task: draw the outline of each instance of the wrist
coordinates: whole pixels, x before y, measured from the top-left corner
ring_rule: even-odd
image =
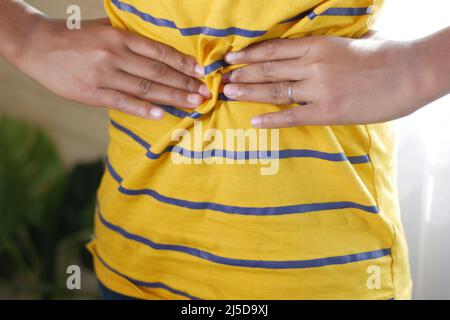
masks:
[[[420,85],[422,95],[418,98],[423,100],[424,105],[429,103],[444,96],[450,92],[450,61],[448,53],[450,49],[450,27],[449,27],[427,37],[413,41],[411,45],[410,55],[415,57],[413,66],[417,71],[416,78]]]
[[[2,47],[1,55],[8,61],[13,65],[20,66],[21,62],[23,58],[27,53],[31,53],[32,49],[32,44],[37,34],[44,32],[49,28],[50,21],[45,16],[38,14],[30,14],[25,20],[26,22],[12,34],[9,41]]]
[[[414,82],[413,93],[422,104],[420,106],[424,106],[441,97],[448,93],[450,89],[449,85],[450,81],[448,78],[449,70],[440,58],[448,53],[444,52],[441,52],[439,46],[435,45],[433,36],[431,36],[426,38],[412,41],[409,46],[410,47],[409,54],[413,57],[413,61],[411,61],[411,67],[414,71]]]
[[[401,97],[404,104],[403,114],[408,114],[412,113],[433,101],[437,93],[437,84],[432,65],[430,63],[426,49],[420,42],[414,41],[408,41],[406,42],[394,42],[395,59],[391,62],[396,66],[396,71],[399,77],[399,85],[398,89],[401,93]]]

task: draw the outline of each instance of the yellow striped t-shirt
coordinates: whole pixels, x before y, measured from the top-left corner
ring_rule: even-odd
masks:
[[[266,139],[279,142],[272,152],[264,153],[264,145],[245,144],[233,149],[219,139],[231,128],[246,133],[251,129],[250,119],[256,115],[280,110],[287,106],[233,101],[221,94],[221,74],[234,69],[223,61],[224,54],[267,39],[303,37],[313,35],[331,35],[356,38],[365,35],[382,0],[366,0],[106,0],[105,5],[113,25],[166,44],[187,55],[194,56],[207,70],[204,80],[214,96],[194,110],[164,106],[168,114],[160,121],[149,121],[111,110],[110,140],[105,172],[98,194],[95,236],[89,247],[93,254],[97,276],[107,287],[125,295],[148,299],[402,299],[410,298],[411,288],[405,240],[400,220],[396,189],[393,132],[390,124],[350,126],[306,126],[282,129],[268,134]],[[275,174],[262,174],[268,156],[278,161]],[[209,131],[216,128],[216,135],[192,144],[186,139]],[[172,136],[178,129],[188,133],[178,143]]]

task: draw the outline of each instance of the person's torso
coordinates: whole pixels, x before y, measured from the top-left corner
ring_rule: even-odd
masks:
[[[208,70],[204,81],[214,95],[194,111],[166,106],[168,113],[162,121],[150,121],[111,111],[110,142],[105,175],[99,193],[99,205],[96,223],[96,240],[91,246],[96,256],[96,268],[101,280],[123,294],[141,297],[228,299],[366,298],[371,299],[403,298],[409,295],[409,277],[402,229],[399,221],[395,185],[393,134],[389,124],[362,126],[307,126],[268,131],[251,129],[250,119],[257,114],[281,110],[287,106],[231,101],[221,94],[220,76],[233,68],[223,62],[224,54],[267,39],[325,35],[360,37],[367,31],[373,12],[380,1],[360,0],[276,0],[165,0],[153,1],[131,0],[105,0],[106,8],[114,26],[126,29],[171,46],[183,53],[194,57]],[[371,270],[378,270],[382,288],[370,287]],[[172,136],[178,129],[187,132],[180,143]],[[236,143],[236,136],[240,136],[242,144]]]

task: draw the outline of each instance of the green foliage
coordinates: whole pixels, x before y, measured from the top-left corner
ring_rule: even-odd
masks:
[[[92,232],[92,215],[95,204],[95,195],[103,169],[102,163],[98,161],[94,163],[78,165],[70,172],[66,172],[51,142],[42,130],[29,126],[18,121],[0,117],[0,282],[7,286],[11,294],[33,298],[53,298],[68,294],[65,288],[65,267],[69,264],[81,264],[86,258],[84,247]]]

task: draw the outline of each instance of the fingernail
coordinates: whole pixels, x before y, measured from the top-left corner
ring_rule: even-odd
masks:
[[[260,117],[255,117],[251,119],[251,124],[255,127],[261,127],[262,121]]]
[[[204,67],[199,64],[196,64],[195,68],[195,72],[200,76],[204,76],[205,74],[205,72]]]
[[[203,102],[203,99],[200,95],[196,94],[188,94],[187,99],[188,102],[195,106],[197,106]]]
[[[230,63],[231,63],[237,60],[240,56],[240,52],[230,52],[225,55],[225,60]]]
[[[207,86],[205,85],[201,85],[199,88],[199,93],[205,97],[210,98],[211,96],[211,94]]]
[[[153,118],[158,119],[162,118],[163,114],[164,114],[163,110],[162,110],[158,108],[153,108],[150,110],[150,114]]]
[[[229,97],[234,97],[238,95],[239,91],[239,89],[237,85],[232,85],[228,84],[224,86],[224,94]]]

